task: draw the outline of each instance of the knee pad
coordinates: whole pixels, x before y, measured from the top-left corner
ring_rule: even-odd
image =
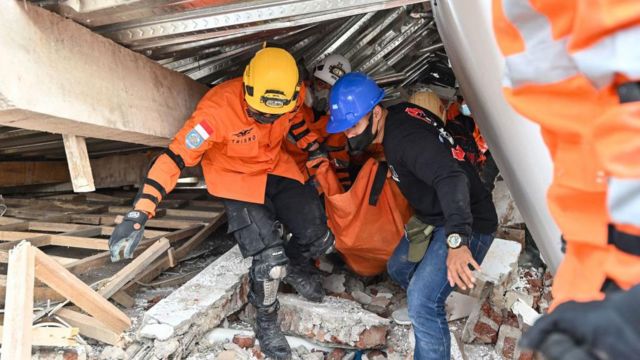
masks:
[[[282,246],[279,246],[266,249],[262,252],[254,257],[251,271],[252,287],[252,293],[250,297],[254,306],[261,307],[268,307],[272,305],[276,302],[278,289],[280,282],[286,275],[286,268],[288,261]]]
[[[282,280],[286,275],[286,266],[288,263],[288,259],[282,246],[278,246],[269,248],[254,256],[252,268],[252,278],[257,281]]]

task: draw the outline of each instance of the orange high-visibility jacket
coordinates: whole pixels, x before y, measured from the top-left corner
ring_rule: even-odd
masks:
[[[640,196],[640,101],[621,104],[616,90],[621,84],[640,80],[640,0],[603,0],[599,1],[577,0],[493,0],[494,30],[501,50],[505,57],[504,94],[518,112],[539,124],[554,162],[554,178],[548,194],[549,207],[567,242],[566,256],[557,273],[553,292],[556,301],[597,299],[602,297],[601,288],[607,279],[626,289],[640,281]],[[623,243],[611,240],[614,231],[621,231],[629,235]]]
[[[242,78],[236,78],[223,83],[209,90],[198,104],[196,109],[169,145],[169,153],[165,153],[158,157],[149,171],[143,190],[143,196],[135,204],[135,209],[145,211],[153,215],[158,202],[163,196],[174,188],[180,175],[180,169],[173,157],[177,156],[187,166],[194,166],[201,162],[208,190],[214,196],[262,204],[264,200],[267,174],[273,174],[297,180],[302,183],[306,180],[289,154],[284,150],[283,143],[290,132],[300,148],[307,148],[318,139],[316,135],[308,130],[299,110],[304,101],[305,89],[303,85],[297,100],[298,107],[295,111],[285,114],[271,124],[260,124],[247,115],[247,106],[243,97]],[[293,130],[293,124],[300,124]]]

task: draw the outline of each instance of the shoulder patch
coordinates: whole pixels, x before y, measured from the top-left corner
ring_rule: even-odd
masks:
[[[464,161],[465,159],[465,154],[464,150],[460,147],[460,145],[455,146],[457,147],[452,147],[451,150],[453,158],[457,160],[458,161]]]
[[[418,108],[412,107],[409,107],[405,108],[405,111],[408,115],[423,121],[433,126],[433,122],[427,115],[424,111]]]
[[[210,136],[214,130],[205,121],[201,121],[186,135],[185,140],[186,145],[188,149],[196,149],[200,147]]]

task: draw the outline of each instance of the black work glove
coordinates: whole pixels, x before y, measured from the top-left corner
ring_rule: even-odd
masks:
[[[640,285],[628,291],[616,293],[608,296],[605,300],[580,303],[574,301],[562,304],[550,314],[540,318],[530,330],[526,332],[520,342],[521,347],[541,352],[549,360],[560,359],[564,360],[583,359],[628,359],[637,358],[640,353]],[[567,337],[576,345],[571,349]],[[560,337],[551,335],[561,335]]]
[[[317,162],[314,160],[323,159],[321,158],[328,159],[328,151],[326,147],[326,145],[319,143],[315,143],[319,145],[313,150],[308,151],[308,162]]]
[[[132,259],[134,252],[143,236],[145,223],[148,221],[148,215],[142,211],[133,210],[128,212],[124,217],[122,222],[115,227],[109,239],[109,247],[111,255],[111,261],[114,262],[121,260],[120,253],[123,248],[124,251],[124,259]]]

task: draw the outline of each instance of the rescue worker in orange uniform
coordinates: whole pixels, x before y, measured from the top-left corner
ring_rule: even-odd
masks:
[[[562,232],[566,245],[565,257],[557,272],[553,289],[555,305],[573,300],[568,306],[560,305],[550,316],[551,320],[566,324],[567,317],[562,314],[572,307],[590,309],[590,301],[608,299],[601,306],[611,303],[611,294],[627,290],[640,282],[640,87],[640,3],[636,0],[568,1],[532,0],[493,0],[494,28],[500,49],[505,57],[504,93],[507,99],[519,113],[539,124],[554,163],[554,178],[548,193],[549,207]],[[576,336],[579,330],[567,330],[568,326],[557,326],[542,332],[533,330],[525,345],[548,350],[545,344],[559,331],[593,353],[615,354],[613,350],[628,347],[628,337],[616,336],[615,328],[619,322],[605,321],[584,324],[587,328],[579,331],[595,333],[605,338],[598,342]]]
[[[277,359],[290,359],[291,350],[277,323],[277,291],[281,280],[291,285],[302,295],[312,301],[322,302],[324,292],[319,278],[313,275],[312,259],[333,250],[334,238],[327,226],[323,209],[314,187],[304,184],[306,179],[282,145],[288,135],[294,137],[298,146],[309,152],[311,158],[322,156],[316,136],[308,130],[298,110],[304,101],[305,89],[300,80],[295,60],[286,50],[267,47],[257,52],[245,69],[243,78],[232,79],[213,88],[202,98],[193,114],[174,138],[166,151],[156,159],[134,204],[134,210],[126,214],[123,222],[116,227],[109,241],[113,261],[120,260],[120,251],[124,247],[124,256],[130,258],[142,236],[146,220],[153,216],[158,203],[174,188],[183,167],[196,165],[201,162],[208,190],[212,195],[222,198],[228,219],[228,232],[233,233],[244,257],[254,257],[250,274],[251,284],[249,300],[257,310],[255,333],[265,355]],[[283,223],[294,236],[285,244],[279,222]]]
[[[346,191],[351,185],[351,180],[349,174],[349,155],[347,149],[347,141],[344,134],[330,134],[326,132],[326,125],[328,121],[328,104],[329,90],[340,77],[351,71],[350,61],[340,54],[331,54],[326,57],[315,66],[312,79],[305,99],[305,103],[301,109],[307,128],[318,137],[318,141],[327,152],[331,167],[338,177],[342,186]],[[291,137],[285,144],[288,152],[292,155],[302,172],[307,172],[308,153],[297,146],[295,138]]]

